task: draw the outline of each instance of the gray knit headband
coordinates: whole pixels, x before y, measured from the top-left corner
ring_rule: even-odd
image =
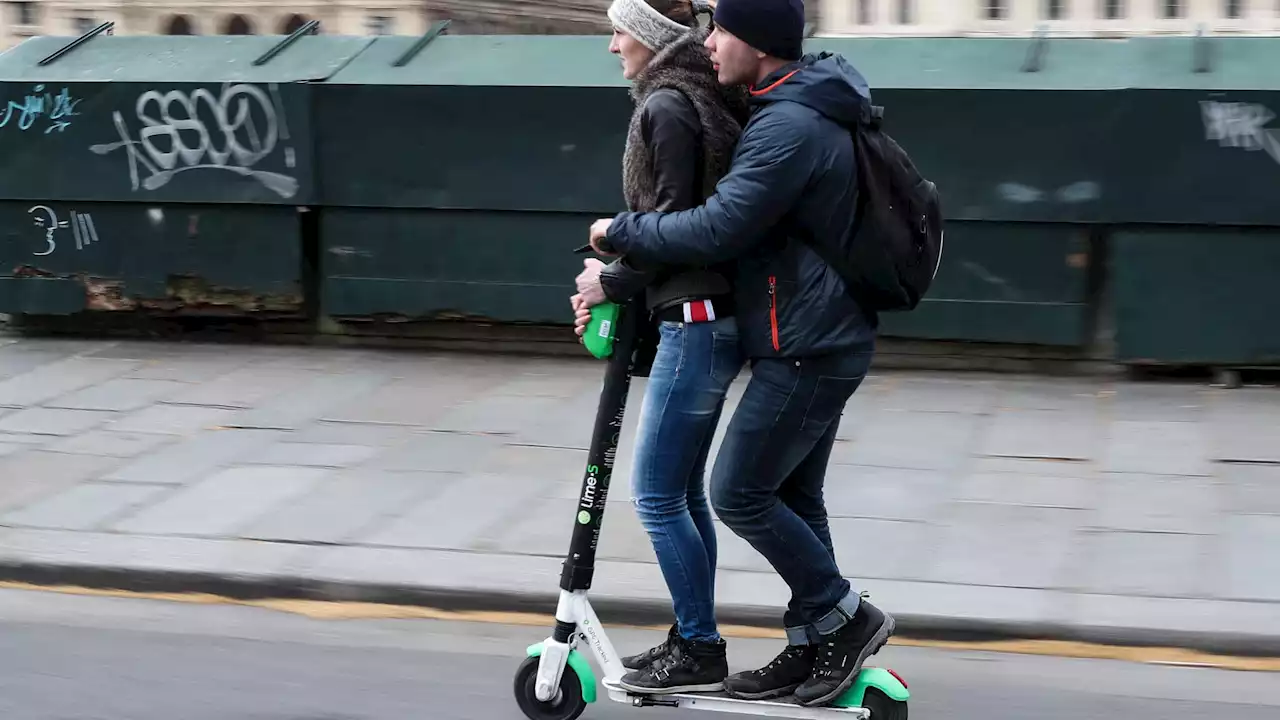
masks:
[[[643,0],[614,0],[606,13],[615,26],[627,32],[652,51],[657,52],[690,31],[690,28],[667,17]]]

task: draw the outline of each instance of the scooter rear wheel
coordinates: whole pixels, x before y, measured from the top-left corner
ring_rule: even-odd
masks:
[[[877,688],[867,688],[862,705],[871,712],[871,720],[908,720],[908,706],[906,702],[897,701],[890,698]]]
[[[517,670],[514,681],[514,693],[518,706],[529,720],[575,720],[585,711],[587,704],[583,697],[581,682],[572,669],[566,667],[560,680],[557,697],[545,703],[538,700],[536,694],[536,685],[539,662],[539,657],[529,657],[523,661]]]

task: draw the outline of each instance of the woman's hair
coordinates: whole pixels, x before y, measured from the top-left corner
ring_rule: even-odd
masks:
[[[700,12],[712,12],[715,4],[714,0],[643,0],[650,6],[670,19],[683,25],[694,27],[696,23],[696,14]]]

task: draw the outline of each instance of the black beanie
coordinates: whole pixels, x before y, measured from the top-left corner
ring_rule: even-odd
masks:
[[[713,19],[715,24],[759,51],[784,60],[798,60],[803,54],[804,12],[803,0],[719,0],[715,8]]]

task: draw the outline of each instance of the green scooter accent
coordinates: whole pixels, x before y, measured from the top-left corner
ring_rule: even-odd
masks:
[[[566,666],[576,674],[580,682],[583,700],[588,703],[594,703],[597,698],[597,682],[592,668],[585,656],[574,649],[569,652]],[[527,657],[537,657],[541,656],[544,644],[540,642],[527,647]]]
[[[843,708],[853,708],[862,707],[866,691],[870,686],[879,690],[892,700],[906,703],[910,696],[909,690],[894,675],[884,668],[863,668],[852,686],[832,702],[832,706]]]
[[[606,359],[612,354],[614,345],[620,306],[615,303],[606,302],[590,307],[591,318],[583,335],[583,343],[587,350],[598,359]]]

